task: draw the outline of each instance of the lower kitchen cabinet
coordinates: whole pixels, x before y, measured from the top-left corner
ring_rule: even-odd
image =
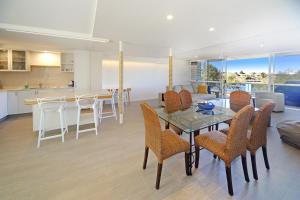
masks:
[[[24,104],[24,100],[27,99],[35,98],[35,90],[21,90],[19,91],[8,91],[7,96],[7,100],[8,104],[7,109],[8,107],[8,113],[9,115],[18,114],[28,113],[32,112],[32,106],[29,106]]]
[[[25,105],[24,102],[25,99],[34,99],[40,97],[48,97],[53,96],[54,93],[57,96],[64,96],[67,94],[74,92],[74,88],[56,88],[54,89],[35,89],[21,90],[17,90],[13,91],[13,90],[7,92],[7,111],[8,115],[31,113],[32,111],[32,105]]]
[[[8,115],[18,114],[18,91],[8,91],[7,94],[7,105]]]
[[[7,92],[5,91],[0,91],[0,120],[4,118],[8,115],[7,108]]]
[[[34,90],[25,90],[23,91],[19,91],[18,94],[18,112],[19,114],[26,113],[31,113],[32,111],[32,106],[30,105],[25,105],[24,102],[25,99],[31,99],[36,98],[36,91]]]

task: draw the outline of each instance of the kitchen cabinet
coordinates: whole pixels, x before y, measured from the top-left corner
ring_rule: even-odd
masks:
[[[64,72],[73,72],[74,70],[74,58],[73,53],[62,53],[61,56],[61,71]]]
[[[18,91],[8,91],[7,96],[7,100],[8,104],[7,106],[9,115],[17,114],[21,114],[28,113],[32,112],[32,107],[24,104],[24,100],[27,99],[35,98],[35,90],[20,90]]]
[[[3,50],[5,49],[1,50],[0,51],[0,68],[1,72],[3,70],[8,70],[9,68],[9,57],[8,50]]]
[[[25,72],[30,71],[30,67],[28,63],[29,60],[28,55],[29,55],[27,51],[23,50],[2,49],[1,49],[0,52],[0,71],[6,71],[11,72],[9,71]]]
[[[8,115],[31,113],[32,111],[32,106],[30,105],[25,105],[24,102],[25,99],[34,99],[40,97],[40,98],[53,96],[55,93],[55,96],[62,96],[70,94],[73,94],[74,90],[73,88],[56,88],[50,89],[52,88],[48,89],[34,89],[22,90],[8,91],[7,94],[7,111]]]
[[[19,71],[20,70],[26,71],[27,70],[26,55],[26,51],[18,50],[12,50],[11,53],[11,67],[13,71],[15,70]]]
[[[61,65],[61,54],[56,52],[40,52],[30,51],[30,65],[32,66],[36,66],[53,67],[60,67]]]
[[[36,98],[36,91],[34,90],[24,90],[22,91],[18,91],[18,114],[27,113],[33,112],[32,111],[32,106],[28,105],[25,105],[24,102],[25,99],[31,99]]]
[[[7,108],[7,92],[5,91],[0,91],[0,120],[4,118],[8,115]]]
[[[18,114],[18,91],[8,91],[7,94],[7,105],[8,115]]]

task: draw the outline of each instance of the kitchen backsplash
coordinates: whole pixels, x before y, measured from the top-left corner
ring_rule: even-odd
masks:
[[[28,83],[30,87],[39,87],[39,84],[42,84],[42,87],[60,87],[67,86],[70,81],[75,79],[74,78],[74,73],[71,73],[61,72],[59,67],[44,67],[32,66],[30,72],[0,72],[0,84],[1,84],[3,88],[24,87],[26,83]]]

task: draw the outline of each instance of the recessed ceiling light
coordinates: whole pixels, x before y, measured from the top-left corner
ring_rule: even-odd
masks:
[[[172,17],[174,16],[170,14],[166,16],[166,19],[169,20],[173,20],[174,17]]]
[[[209,30],[211,32],[215,31],[215,28],[214,27],[210,27]]]
[[[262,49],[264,47],[264,43],[261,43],[260,46]]]

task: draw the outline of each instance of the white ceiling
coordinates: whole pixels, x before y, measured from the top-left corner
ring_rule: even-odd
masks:
[[[300,0],[294,0],[174,0],[75,0],[28,0],[24,1],[16,0],[0,0],[0,27],[7,29],[7,25],[17,25],[18,29],[35,30],[63,33],[67,31],[69,35],[83,35],[88,38],[106,38],[112,41],[107,44],[83,40],[61,38],[23,33],[8,32],[4,30],[0,30],[0,45],[25,44],[30,48],[73,49],[79,48],[101,51],[111,54],[117,52],[117,41],[121,40],[125,42],[125,54],[132,56],[164,57],[168,55],[168,48],[173,47],[177,57],[190,58],[196,56],[203,58],[237,56],[256,54],[265,54],[276,52],[300,50]],[[165,20],[167,14],[172,14],[175,18],[171,21]],[[216,29],[213,33],[207,30],[212,26]],[[263,43],[264,47],[259,46]]]

